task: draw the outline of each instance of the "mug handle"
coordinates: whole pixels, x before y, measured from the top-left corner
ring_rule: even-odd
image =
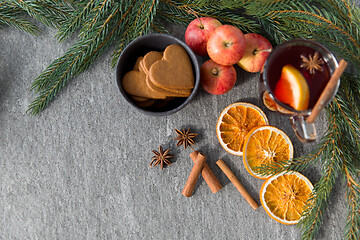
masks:
[[[314,123],[309,123],[304,119],[308,116],[296,115],[292,115],[290,118],[291,124],[294,131],[299,140],[304,143],[309,143],[315,141],[317,136],[315,125]]]

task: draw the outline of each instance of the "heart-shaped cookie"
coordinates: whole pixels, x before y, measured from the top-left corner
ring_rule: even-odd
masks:
[[[152,64],[149,70],[149,77],[153,84],[161,88],[168,89],[192,89],[194,86],[194,77],[191,62],[189,57],[185,49],[179,45],[173,44],[166,48],[163,54],[163,59],[159,60]]]
[[[149,76],[147,76],[146,79],[147,86],[153,91],[156,92],[160,92],[158,93],[164,94],[168,97],[188,97],[191,93],[192,90],[184,89],[186,90],[181,90],[173,91],[160,88],[153,84],[149,78]]]
[[[127,73],[126,73],[124,77],[123,76],[122,84],[125,91],[129,94],[133,96],[149,98],[158,99],[162,99],[166,98],[166,95],[161,93],[162,92],[156,92],[150,89],[149,88],[146,83],[146,74],[140,71],[131,71]]]
[[[154,51],[150,51],[144,56],[142,62],[141,60],[142,70],[147,74],[148,74],[150,67],[157,61],[162,59],[163,55],[161,52]]]
[[[143,59],[143,57],[141,56],[139,57],[138,57],[135,63],[133,70],[138,71],[141,69],[138,67],[140,67],[140,63]]]

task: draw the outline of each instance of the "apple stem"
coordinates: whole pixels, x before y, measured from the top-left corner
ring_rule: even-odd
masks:
[[[212,72],[214,75],[218,75],[218,71],[215,67],[214,69],[213,67]]]
[[[272,52],[272,48],[268,48],[270,49],[259,50],[255,50],[254,53],[253,51],[254,55],[261,52]]]
[[[227,42],[223,45],[226,47],[228,47],[232,46],[232,42]]]
[[[203,25],[201,20],[199,16],[191,9],[188,11],[191,15],[192,13],[198,20],[200,24],[200,28],[203,29],[204,29],[204,25]]]
[[[203,29],[204,29],[204,25],[203,25],[199,16],[197,16],[198,19],[200,24],[200,28]]]

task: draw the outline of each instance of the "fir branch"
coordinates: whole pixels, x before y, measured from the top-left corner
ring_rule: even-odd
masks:
[[[349,1],[343,0],[339,1],[333,0],[313,0],[313,3],[315,3],[319,6],[320,6],[324,9],[334,9],[333,14],[335,15],[342,20],[347,22],[347,23],[351,24],[351,17],[352,13],[351,8]]]
[[[291,166],[286,161],[265,166],[264,165],[257,169],[258,173],[263,175],[274,174],[284,171],[302,171],[315,162],[320,160],[324,164],[322,177],[315,186],[314,193],[312,198],[313,202],[308,206],[308,210],[303,213],[303,217],[300,224],[304,232],[303,239],[314,239],[322,224],[323,218],[323,213],[327,205],[328,198],[335,181],[336,176],[342,172],[341,164],[346,164],[354,173],[360,164],[360,155],[359,151],[360,147],[359,139],[360,133],[360,123],[359,119],[360,109],[360,83],[359,78],[346,74],[341,78],[343,80],[336,98],[327,109],[329,114],[328,120],[329,122],[327,133],[324,137],[322,142],[318,145],[319,149],[313,154],[298,158],[293,160]],[[356,191],[353,189],[358,187],[358,183],[348,178],[352,185],[348,185],[348,201],[352,204],[347,221],[346,236],[353,236],[359,234],[358,229],[358,219],[354,215],[354,209],[359,209],[359,194],[355,195]]]
[[[53,98],[69,80],[73,78],[85,70],[96,58],[107,44],[109,44],[108,40],[114,36],[111,33],[108,37],[108,29],[116,15],[117,15],[120,9],[114,8],[110,15],[108,17],[105,22],[98,26],[96,32],[91,36],[89,38],[80,40],[71,47],[63,56],[56,60],[36,79],[32,85],[32,89],[35,89],[39,94],[31,104],[27,112],[34,115],[38,113],[45,108]]]
[[[303,239],[314,239],[323,221],[323,212],[327,205],[328,198],[336,178],[343,168],[342,165],[355,167],[360,165],[353,162],[359,160],[359,121],[356,113],[359,111],[358,102],[352,102],[359,95],[354,93],[359,92],[359,82],[352,79],[347,79],[348,75],[345,75],[339,92],[335,99],[328,109],[329,113],[329,126],[328,130],[330,133],[324,138],[329,142],[324,145],[324,151],[321,157],[322,161],[325,161],[324,166],[324,170],[320,179],[316,184],[314,189],[313,202],[309,206],[308,210],[303,213],[303,219],[300,224],[303,230]],[[358,235],[358,228],[357,218],[353,216],[354,209],[349,209],[349,215],[347,221],[347,236],[353,236],[355,231]],[[354,181],[352,185],[348,185],[348,200],[352,204],[352,208],[359,209],[359,202],[355,200],[358,199],[359,195],[354,195]],[[356,117],[354,118],[354,111]]]
[[[240,1],[228,0],[221,0],[219,1],[215,1],[218,5],[221,8],[225,10],[229,9],[236,10],[243,9],[245,6],[247,2],[247,0]]]
[[[315,40],[327,46],[329,46],[342,57],[348,59],[350,57],[353,63],[360,67],[360,33],[356,27],[359,22],[352,16],[359,16],[358,12],[359,8],[355,7],[351,9],[352,13],[356,12],[358,14],[348,14],[349,8],[343,8],[341,14],[334,14],[326,9],[321,8],[305,3],[295,3],[291,1],[286,1],[276,2],[267,0],[266,3],[258,1],[252,1],[246,6],[247,14],[255,14],[260,22],[268,32],[270,34],[276,34],[276,39],[279,42],[293,38],[305,38]],[[347,15],[347,20],[342,19]]]
[[[258,19],[258,21],[261,25],[267,35],[272,36],[273,41],[277,44],[279,44],[286,41],[294,37],[288,33],[285,31],[284,31],[283,27],[280,26],[279,27],[277,22],[271,19]]]
[[[71,5],[63,1],[49,0],[36,1],[30,0],[8,0],[8,2],[22,9],[30,15],[30,16],[43,23],[47,26],[55,28],[60,26],[61,22],[68,16],[71,11]]]
[[[70,49],[65,55],[53,61],[43,72],[38,78],[36,78],[31,87],[32,90],[35,90],[35,93],[38,93],[50,85],[51,85],[52,81],[51,79],[56,79],[57,76],[56,73],[63,70],[63,65],[69,64],[78,52],[77,48],[72,50]],[[104,36],[101,34],[99,35],[104,25],[103,26],[101,23],[96,25],[96,30],[95,27],[87,34],[86,35],[89,39],[100,36]],[[63,24],[70,27],[64,32],[62,32],[62,27],[57,34],[58,37],[60,37],[60,41],[64,39],[71,32],[75,30],[73,27],[77,24],[71,24],[71,26],[68,25],[69,21]],[[76,13],[82,15],[84,11],[75,11]],[[82,41],[86,43],[88,40],[83,36]],[[73,16],[73,18],[81,18],[78,16]],[[64,35],[59,36],[59,33],[63,33]],[[90,5],[86,5],[87,10],[89,11],[88,6]],[[97,41],[99,39],[94,39]],[[105,26],[108,26],[107,23]],[[81,5],[84,3],[80,3]]]
[[[155,18],[152,23],[151,25],[152,31],[153,32],[168,34],[169,34],[168,30],[164,27],[164,25],[161,21],[160,22],[158,18]]]
[[[112,55],[111,66],[115,66],[120,55],[122,51],[131,41],[140,36],[144,34],[148,33],[151,28],[151,25],[154,21],[154,17],[156,14],[157,9],[156,6],[160,3],[156,0],[148,0],[143,2],[139,5],[135,5],[134,8],[139,10],[133,12],[131,15],[136,16],[134,19],[128,19],[129,22],[126,23],[124,29],[120,34],[119,39],[121,39],[118,46],[117,46]],[[129,23],[131,20],[131,24]]]
[[[360,95],[359,97],[360,89],[360,85],[359,78],[355,76],[351,77],[349,75],[345,75],[342,79],[344,80],[334,103],[334,111],[337,117],[339,127],[342,131],[343,140],[340,146],[342,149],[342,158],[344,159],[343,168],[343,174],[347,183],[347,190],[346,194],[348,203],[348,214],[345,227],[345,239],[359,239],[360,229],[359,227],[360,223],[359,211],[360,207],[360,185],[359,181],[360,177],[357,173],[360,165],[360,122],[359,118],[360,110]]]
[[[350,164],[360,163],[358,158],[353,154],[359,156],[360,144],[360,121],[359,117],[360,111],[360,95],[359,97],[360,89],[360,78],[353,77],[349,77],[346,73],[342,78],[342,82],[339,89],[338,93],[332,105],[333,106],[332,110],[336,116],[337,125],[338,125],[342,132],[343,137],[343,143],[341,147],[344,153],[344,159]]]
[[[300,172],[305,170],[309,167],[316,163],[323,152],[325,144],[322,144],[322,148],[316,151],[314,151],[314,153],[292,159],[290,162],[287,160],[284,161],[274,162],[270,164],[262,164],[258,167],[256,167],[253,169],[255,173],[260,174],[258,175],[264,176],[275,175],[285,171],[286,172],[296,171]]]
[[[269,14],[269,12],[274,11],[279,11],[283,10],[288,9],[291,4],[295,1],[291,0],[284,0],[280,1],[268,0],[254,0],[250,1],[246,1],[248,2],[244,5],[246,12],[249,16],[254,16],[258,18],[263,18]]]
[[[354,240],[360,239],[360,187],[359,185],[354,179],[351,175],[356,175],[354,172],[351,174],[345,163],[344,168],[347,185],[347,190],[346,194],[348,205],[348,214],[345,227],[345,232],[344,237],[345,239]]]
[[[288,172],[293,171],[299,171],[297,172],[305,171],[309,167],[313,165],[319,161],[323,157],[328,157],[329,152],[332,152],[328,149],[333,143],[334,139],[338,133],[337,128],[333,128],[336,126],[336,114],[329,114],[328,119],[328,127],[326,132],[322,140],[317,146],[313,153],[307,155],[294,158],[290,161],[286,160],[269,164],[263,164],[259,167],[254,168],[254,171],[258,174],[265,176],[278,174],[284,171]],[[327,108],[328,112],[330,110]]]
[[[140,36],[141,36],[147,33],[150,28],[150,26],[156,13],[157,8],[156,7],[158,4],[158,0],[147,0],[142,3],[137,13],[134,24],[134,29],[133,27],[134,33],[131,35]]]
[[[191,12],[195,12],[198,16],[203,17],[213,17],[217,19],[224,24],[231,24],[239,28],[245,32],[252,32],[259,31],[259,25],[255,21],[244,16],[241,16],[231,9],[225,9],[225,6],[221,5],[221,2],[211,3],[204,6],[200,7],[194,4],[187,4],[181,1],[171,0],[162,0],[158,11],[160,16],[165,20],[176,23],[183,24],[187,24],[195,19]],[[243,6],[245,5],[240,2],[237,2]]]
[[[2,24],[12,26],[22,31],[24,31],[33,35],[37,35],[40,31],[40,29],[35,25],[27,20],[23,19],[21,15],[24,15],[24,11],[20,8],[10,3],[4,2],[0,2],[0,25]]]
[[[74,9],[74,5],[69,2],[65,0],[48,0],[44,1],[38,1],[39,7],[44,18],[49,19],[51,23],[50,26],[58,28],[65,20],[71,16]]]
[[[86,38],[88,35],[96,25],[96,24],[104,18],[113,5],[114,4],[114,0],[104,0],[102,1],[97,1],[83,25],[82,29],[80,31],[79,37],[82,38]]]
[[[300,221],[300,226],[303,231],[302,239],[315,239],[319,230],[322,225],[324,212],[328,203],[329,197],[333,188],[335,182],[341,170],[341,167],[343,162],[341,158],[341,153],[340,149],[335,145],[338,139],[333,141],[334,145],[328,146],[328,151],[331,158],[323,158],[324,164],[322,170],[322,175],[318,182],[314,186],[313,194],[308,203],[305,209],[302,214],[302,218]]]
[[[87,1],[85,0],[81,0],[76,6],[73,13],[70,17],[66,19],[60,27],[57,34],[56,35],[57,38],[60,42],[71,36],[75,31],[79,30],[80,29],[83,23],[87,18],[93,8],[94,8],[96,0],[91,0]]]
[[[130,38],[125,38],[127,37],[123,38],[122,39],[122,40],[118,45],[114,51],[113,50],[111,61],[111,66],[114,68],[117,63],[119,57],[124,48],[131,42]]]
[[[137,36],[136,34],[146,33],[150,27],[152,15],[155,15],[157,0],[147,0],[143,9],[149,10],[148,21],[142,22],[144,24],[138,24],[132,25],[127,22],[135,16],[144,14],[138,9],[138,5],[133,6],[130,2],[116,3],[105,21],[95,24],[91,34],[85,35],[81,38],[61,57],[53,62],[33,83],[32,88],[39,94],[28,108],[28,113],[35,115],[45,108],[53,98],[69,80],[73,78],[90,66],[93,61],[120,35],[124,33],[128,35],[128,40],[133,39]],[[123,30],[131,27],[135,30],[134,35],[129,35],[127,31],[123,32]],[[107,30],[112,27],[111,31]]]

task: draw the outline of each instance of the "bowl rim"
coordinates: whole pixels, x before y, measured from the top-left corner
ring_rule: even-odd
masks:
[[[173,36],[168,34],[158,33],[148,33],[150,34],[143,35],[135,39],[128,44],[123,50],[119,56],[116,63],[115,72],[115,79],[119,90],[120,90],[121,94],[130,105],[134,107],[139,111],[145,114],[153,116],[165,116],[173,114],[177,112],[186,106],[194,97],[197,93],[200,83],[200,70],[199,63],[195,54],[187,44],[183,41]],[[155,38],[167,38],[172,40],[184,48],[189,56],[190,60],[195,71],[194,74],[194,87],[190,95],[186,99],[185,101],[178,106],[172,109],[165,111],[157,111],[159,112],[147,110],[138,106],[132,101],[129,98],[122,87],[118,69],[119,67],[120,60],[124,54],[131,46],[136,45],[140,41],[147,38]]]

